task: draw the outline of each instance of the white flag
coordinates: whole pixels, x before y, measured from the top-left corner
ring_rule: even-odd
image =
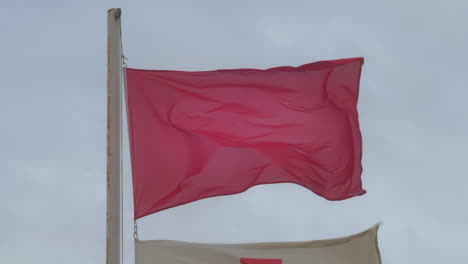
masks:
[[[361,233],[345,237],[323,240],[296,242],[255,243],[245,244],[214,244],[192,243],[178,241],[158,240],[143,241],[139,240],[135,241],[135,264],[312,264],[381,264],[381,259],[377,242],[377,237],[378,225],[377,225]]]

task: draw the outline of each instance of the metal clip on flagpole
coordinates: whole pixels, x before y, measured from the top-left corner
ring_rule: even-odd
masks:
[[[134,224],[134,231],[133,235],[135,240],[139,240],[138,237],[138,231],[137,222],[135,219]]]
[[[128,58],[126,58],[123,54],[123,52],[121,57],[122,59],[122,67],[125,69],[127,67],[126,60],[128,60]]]

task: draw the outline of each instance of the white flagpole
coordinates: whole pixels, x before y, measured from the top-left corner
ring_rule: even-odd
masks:
[[[108,39],[107,43],[108,51],[107,110],[107,221],[106,230],[107,234],[106,247],[106,264],[121,264],[121,214],[120,210],[121,196],[121,145],[121,68],[121,32],[120,21],[121,9],[110,9],[108,12]]]

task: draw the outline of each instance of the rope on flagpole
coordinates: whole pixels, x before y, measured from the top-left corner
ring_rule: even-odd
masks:
[[[121,41],[121,55],[122,77],[123,79],[122,84],[123,94],[124,94],[123,98],[125,106],[127,122],[127,127],[128,125],[129,112],[128,109],[128,103],[127,80],[126,71],[127,65],[126,60],[128,60],[128,58],[124,56],[123,47],[123,41]],[[122,226],[122,230],[121,234],[122,234],[121,244],[122,248],[121,253],[122,251],[122,264],[123,262],[123,228],[123,201],[124,199],[123,188],[121,193],[122,201],[122,207],[121,211],[122,221],[121,220]],[[138,221],[134,220],[134,231],[133,233],[134,239],[138,240],[138,231],[137,222]],[[122,123],[121,128],[123,133],[123,124],[124,122],[120,122]],[[122,118],[123,114],[121,111],[121,120],[123,121]],[[122,140],[121,146],[123,146],[123,137]],[[122,184],[123,182],[123,172],[122,175]],[[123,161],[122,163],[122,172],[123,170]],[[122,36],[122,32],[120,29],[120,33]],[[128,131],[127,129],[128,133],[130,133],[129,129]],[[122,136],[124,134],[122,133],[121,133]]]
[[[121,58],[122,76],[123,80],[121,83],[124,95],[123,98],[125,104],[127,123],[128,127],[128,120],[129,116],[128,109],[128,100],[126,71],[127,65],[125,61],[129,59],[124,55],[123,47],[122,34],[121,22],[120,25],[120,33],[121,39],[120,43],[121,53]],[[121,234],[121,263],[123,263],[124,256],[123,235],[123,203],[124,199],[123,186],[123,154],[121,157],[122,160],[121,163],[122,164],[121,169],[122,170],[121,177]],[[122,103],[121,99],[121,110],[120,114],[121,122],[121,148],[123,148],[123,123]],[[133,233],[134,239],[138,240],[138,231],[137,222],[138,221],[134,220],[134,231]],[[120,152],[123,153],[123,151]]]
[[[123,82],[124,97],[126,101],[127,99],[128,94],[127,91],[127,86],[126,69],[127,65],[126,62],[127,58],[122,54],[122,65],[123,75],[122,73],[123,78]],[[138,240],[138,233],[137,222],[138,221],[134,220],[134,230],[133,235],[136,240]],[[128,105],[127,101],[124,102],[126,102],[125,106],[127,119],[127,124],[128,122],[129,115],[128,112]],[[123,194],[122,192],[122,196],[123,198]]]
[[[127,86],[126,71],[127,63],[126,65],[126,60],[128,60],[123,54],[123,50],[122,53],[122,65],[123,75],[122,73],[123,79],[123,85],[124,95],[125,100],[127,100]],[[133,235],[136,240],[138,240],[138,231],[137,222],[138,221],[134,220],[134,230]],[[128,117],[129,119],[128,110],[128,103],[126,103],[125,105],[127,120],[127,124],[128,122]],[[122,196],[123,198],[123,194],[122,192]]]
[[[123,154],[121,154],[120,159],[121,168],[120,179],[120,198],[121,196],[120,203],[120,216],[121,220],[120,222],[121,236],[120,240],[121,252],[121,263],[123,264],[123,247],[124,249],[123,242],[123,199],[124,201],[123,192],[123,170],[124,172],[123,165]],[[122,97],[119,103],[120,103],[120,118],[121,122],[120,127],[120,153],[123,153],[123,124],[122,119],[123,121],[122,108]],[[119,88],[122,90],[123,86]]]
[[[120,198],[121,196],[120,205],[120,215],[121,219],[120,223],[121,235],[120,241],[121,253],[121,263],[124,263],[124,251],[123,228],[123,216],[124,212],[123,207],[124,196],[123,187],[124,180],[123,179],[123,170],[124,172],[123,165],[123,129],[124,131],[123,125],[122,100],[126,100],[126,93],[124,98],[121,97],[120,104],[120,154],[121,152],[120,158],[121,158],[120,162],[121,166],[120,181]],[[126,70],[125,72],[126,65],[125,61],[126,57],[123,54],[122,34],[122,30],[121,23],[119,23],[120,44],[121,54],[121,62],[122,80],[120,89],[125,91],[126,91]]]
[[[121,60],[122,80],[123,78],[122,84],[123,96],[121,102],[122,105],[122,100],[124,100],[125,112],[126,110],[127,126],[128,124],[128,120],[129,116],[128,114],[127,91],[127,86],[126,69],[127,65],[126,62],[127,58],[123,55],[123,50],[122,53]],[[124,212],[123,208],[124,194],[123,187],[124,183],[123,176],[123,163],[123,155],[121,155],[122,160],[121,162],[122,166],[121,167],[122,171],[121,176],[121,228],[121,246],[122,264],[123,262],[124,255],[124,251],[123,228],[123,212]],[[123,149],[123,129],[124,124],[123,119],[123,109],[121,104],[121,114],[120,112],[121,118],[121,148]],[[134,236],[135,238],[136,227],[134,227]],[[121,150],[121,153],[123,153],[123,150]],[[135,221],[135,226],[136,224],[136,219]],[[127,132],[129,132],[128,129]]]

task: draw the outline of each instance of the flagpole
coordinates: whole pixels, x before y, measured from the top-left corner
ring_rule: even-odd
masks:
[[[121,9],[108,9],[108,35],[107,46],[108,50],[107,75],[107,173],[107,218],[106,231],[107,235],[106,240],[106,264],[121,264],[121,214],[120,210],[121,196],[121,145],[121,71],[121,34],[120,21]]]

